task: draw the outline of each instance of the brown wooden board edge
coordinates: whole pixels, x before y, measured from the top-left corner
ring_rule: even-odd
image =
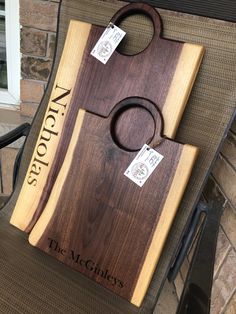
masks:
[[[183,148],[176,171],[175,175],[172,182],[170,189],[161,214],[157,227],[154,232],[152,241],[151,243],[141,270],[131,299],[131,303],[139,307],[140,307],[144,297],[152,278],[153,274],[155,270],[166,240],[177,211],[189,179],[198,154],[198,148],[191,145],[186,144]]]

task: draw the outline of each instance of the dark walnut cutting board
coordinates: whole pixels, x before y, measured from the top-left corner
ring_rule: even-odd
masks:
[[[30,234],[29,239],[30,243],[44,251],[136,305],[140,306],[151,279],[190,175],[197,153],[197,149],[189,145],[180,144],[168,139],[161,137],[163,123],[161,114],[153,103],[147,100],[139,98],[127,98],[115,106],[107,118],[79,110],[72,137],[63,163],[45,208]],[[141,188],[123,174],[140,149],[146,142],[164,157]],[[146,123],[150,126],[146,130]]]
[[[152,19],[154,27],[153,39],[145,50],[138,54],[131,56],[123,55],[116,51],[105,66],[89,54],[104,30],[102,27],[78,21],[71,21],[62,56],[41,129],[27,173],[11,219],[11,224],[27,232],[31,230],[44,208],[64,159],[75,123],[79,108],[82,108],[92,113],[107,117],[114,105],[128,97],[137,96],[149,99],[157,104],[162,113],[165,123],[164,134],[170,138],[174,137],[203,56],[203,46],[191,44],[160,38],[162,26],[160,18],[156,10],[146,4],[132,4],[121,8],[110,21],[118,25],[120,20],[130,14],[140,12],[145,14]]]

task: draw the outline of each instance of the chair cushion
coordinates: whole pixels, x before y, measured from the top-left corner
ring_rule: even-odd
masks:
[[[81,313],[94,313],[98,314],[113,313],[128,314],[137,313],[137,308],[95,283],[79,273],[70,269],[58,261],[28,244],[27,235],[14,227],[9,225],[8,218],[2,213],[0,217],[0,276],[1,280],[0,289],[0,313]]]

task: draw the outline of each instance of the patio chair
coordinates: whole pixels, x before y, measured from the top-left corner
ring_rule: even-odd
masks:
[[[168,274],[170,279],[174,278],[189,247],[201,212],[206,212],[205,207],[197,206],[205,183],[217,154],[233,120],[235,105],[236,90],[235,86],[236,76],[235,60],[236,54],[236,45],[231,43],[236,34],[235,24],[236,14],[231,13],[235,8],[230,0],[226,1],[222,5],[203,1],[175,1],[169,0],[145,1],[159,8],[165,8],[159,10],[164,26],[164,37],[201,44],[206,48],[206,54],[190,97],[183,117],[177,133],[176,140],[194,145],[200,148],[200,154],[164,249],[145,298],[140,308],[136,307],[75,271],[70,269],[56,260],[28,244],[28,235],[18,230],[9,224],[10,217],[20,191],[41,125],[51,91],[70,19],[76,19],[95,24],[106,26],[113,15],[126,2],[114,1],[62,0],[58,14],[57,47],[50,79],[45,93],[31,126],[25,124],[0,139],[0,148],[4,147],[21,136],[26,136],[25,144],[18,156],[15,167],[14,190],[10,197],[0,200],[2,207],[0,214],[0,275],[1,279],[0,292],[0,313],[81,313],[112,314],[153,313],[157,301]],[[132,43],[128,49],[133,53],[134,49],[140,48],[151,38],[149,18],[134,15],[124,22],[124,27],[131,30],[135,29],[143,35],[139,37],[138,42]],[[214,246],[210,257],[214,260]],[[176,10],[187,13],[183,13],[167,10]],[[222,208],[221,204],[217,204],[218,208]],[[214,205],[211,209],[214,215]],[[184,295],[188,295],[186,288]],[[221,21],[212,18],[223,19]]]

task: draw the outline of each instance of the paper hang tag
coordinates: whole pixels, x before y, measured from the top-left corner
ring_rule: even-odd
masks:
[[[112,23],[110,22],[106,29],[105,29],[103,33],[92,50],[90,54],[100,61],[105,65],[125,35],[126,33],[118,27]]]
[[[158,153],[158,152],[151,148],[146,144],[144,144],[144,145],[139,152],[135,158],[131,163],[124,173],[124,175],[139,186],[142,187],[152,173],[153,172],[164,157],[164,156]]]

